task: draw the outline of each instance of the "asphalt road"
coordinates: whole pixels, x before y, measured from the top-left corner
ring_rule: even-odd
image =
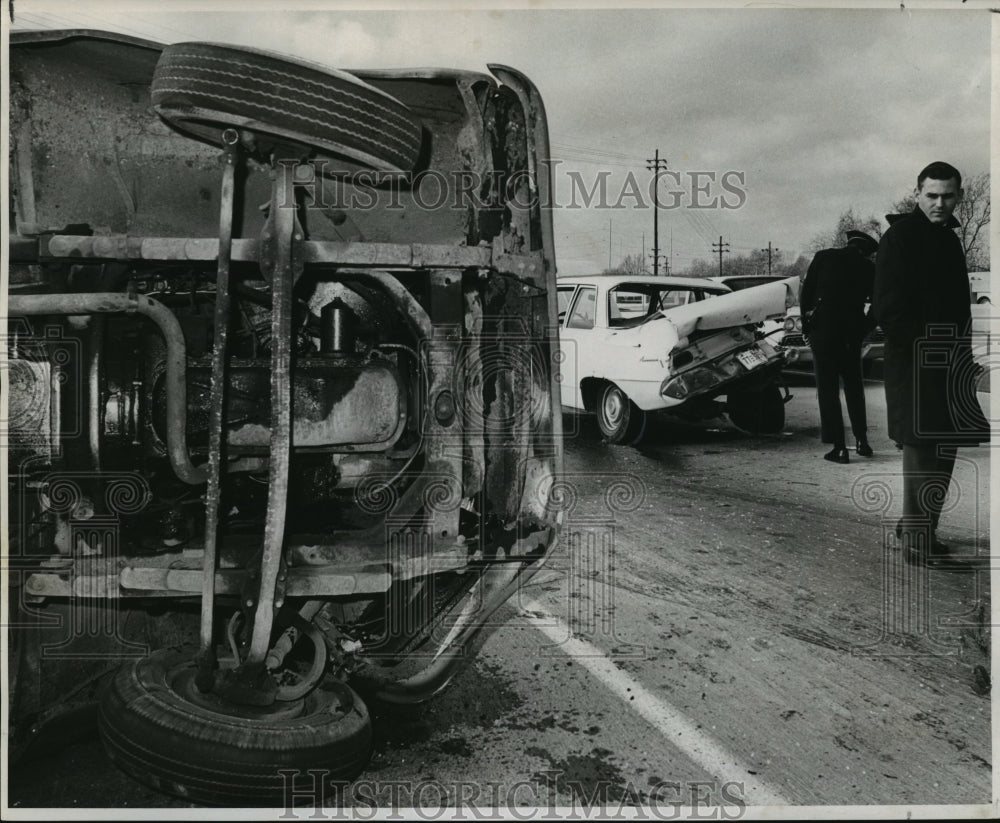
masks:
[[[656,422],[641,447],[606,446],[588,419],[566,417],[566,524],[560,552],[496,618],[500,625],[447,692],[419,710],[384,712],[375,719],[376,751],[368,769],[344,801],[356,808],[452,805],[461,800],[495,812],[511,806],[576,807],[598,804],[608,813],[639,802],[668,820],[674,805],[717,805],[732,820],[748,805],[982,804],[991,800],[990,699],[976,693],[972,667],[986,660],[977,643],[977,609],[988,604],[988,570],[917,571],[901,563],[888,538],[899,512],[900,454],[885,437],[882,386],[872,382],[867,391],[874,457],[840,465],[823,462],[813,386],[793,386],[784,433],[773,437],[749,437],[723,422],[713,429]],[[11,774],[12,806],[186,807],[130,782],[108,762],[95,738],[82,733],[81,740]],[[940,533],[963,556],[983,559],[988,552],[989,449],[962,451]]]

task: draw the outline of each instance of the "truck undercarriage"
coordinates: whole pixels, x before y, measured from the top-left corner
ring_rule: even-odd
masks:
[[[270,802],[318,768],[332,781],[353,778],[368,761],[371,730],[365,700],[418,703],[444,688],[476,634],[542,563],[555,543],[560,518],[549,492],[561,469],[559,395],[553,371],[555,271],[547,190],[545,111],[531,82],[510,68],[491,66],[493,75],[439,71],[342,73],[250,50],[207,44],[161,46],[118,36],[73,32],[22,35],[11,44],[11,228],[7,342],[9,507],[8,590],[12,741],[23,751],[42,724],[99,685],[101,735],[116,762],[137,778],[195,801],[239,805]]]

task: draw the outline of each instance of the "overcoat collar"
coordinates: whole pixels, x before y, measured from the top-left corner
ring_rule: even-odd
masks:
[[[914,209],[910,216],[915,219],[928,226],[938,227],[937,225],[932,223],[918,205]],[[948,222],[940,227],[951,229],[959,228],[961,224],[954,215],[951,215]]]

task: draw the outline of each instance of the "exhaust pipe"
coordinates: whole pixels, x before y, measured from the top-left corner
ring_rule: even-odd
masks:
[[[186,443],[186,358],[184,337],[176,316],[160,302],[146,296],[120,293],[76,293],[45,295],[9,295],[7,312],[11,315],[76,315],[121,313],[142,315],[153,321],[161,331],[166,342],[166,373],[167,425],[166,432],[168,459],[178,478],[194,486],[207,482],[207,471],[192,464]]]

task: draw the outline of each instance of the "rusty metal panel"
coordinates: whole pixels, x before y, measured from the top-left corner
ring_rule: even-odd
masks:
[[[85,224],[96,230],[116,232],[137,231],[154,234],[197,234],[196,226],[214,226],[218,213],[218,192],[221,174],[214,151],[176,133],[149,112],[148,84],[159,52],[155,49],[118,42],[78,39],[11,50],[11,111],[20,199],[33,207],[23,210],[25,220],[43,228],[57,228],[71,224]],[[178,186],[181,168],[187,185]]]
[[[201,569],[177,569],[152,566],[128,565],[119,570],[112,568],[58,573],[46,572],[31,574],[25,582],[25,592],[33,598],[66,597],[113,599],[124,597],[175,596],[198,596],[202,591],[203,574]],[[331,567],[307,567],[289,570],[286,591],[287,596],[345,596],[387,591],[394,577],[386,567],[368,566],[353,568],[340,566],[335,570]],[[216,573],[215,592],[224,595],[240,595],[247,575],[241,571],[222,570]]]
[[[295,247],[297,259],[302,263],[367,268],[458,268],[489,267],[493,258],[490,248],[421,244],[347,243],[324,241],[296,241]],[[188,261],[214,262],[218,256],[218,239],[211,237],[147,237],[116,234],[96,236],[55,234],[42,239],[38,247],[38,256],[43,259],[82,259],[132,261]],[[255,240],[233,240],[231,259],[238,262],[257,262],[259,258],[259,243]],[[504,264],[531,277],[534,260],[507,255]],[[25,250],[32,251],[32,245],[22,244]]]
[[[179,133],[152,113],[149,86],[160,48],[154,44],[84,36],[11,49],[11,162],[17,219],[26,228],[52,231],[71,224],[88,225],[95,232],[195,237],[208,233],[217,223],[222,179],[220,148]],[[484,233],[476,214],[489,187],[494,137],[482,116],[474,89],[495,89],[495,82],[486,75],[448,71],[431,78],[396,72],[370,77],[372,84],[397,97],[421,120],[429,136],[418,168],[407,178],[383,181],[366,178],[350,163],[321,165],[304,207],[305,223],[313,240],[389,243],[423,243],[474,247],[482,240],[490,240],[496,230]],[[237,237],[256,238],[267,216],[258,207],[269,200],[268,169],[258,164],[248,164],[244,177]]]
[[[398,440],[406,421],[407,406],[404,388],[397,370],[388,362],[361,364],[311,361],[307,366],[300,361],[293,380],[293,444],[295,448],[333,447],[374,451],[388,449]],[[227,443],[232,448],[259,448],[266,451],[270,438],[271,425],[269,403],[265,400],[270,370],[260,367],[255,369],[239,368],[231,370],[230,417],[238,416],[242,422],[228,426]],[[204,407],[210,389],[204,370],[191,369],[189,373],[190,418],[195,418]],[[191,424],[191,433],[196,433],[196,422]]]

